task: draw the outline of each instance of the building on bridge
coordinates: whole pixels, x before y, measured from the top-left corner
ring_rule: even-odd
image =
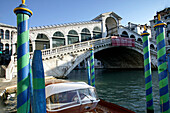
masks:
[[[128,27],[126,28],[130,29],[130,30],[135,32],[139,34],[142,34],[144,30],[144,25],[136,24],[129,22],[128,23]],[[151,34],[151,27],[149,25],[145,25],[146,27],[147,32]],[[150,38],[151,38],[151,35],[147,36]],[[132,36],[131,37],[132,39]]]

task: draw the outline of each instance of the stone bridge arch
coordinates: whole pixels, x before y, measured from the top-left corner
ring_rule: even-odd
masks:
[[[130,62],[135,65],[139,67],[137,68],[142,68],[143,64],[143,45],[137,42],[135,42],[135,47],[128,47],[112,46],[110,37],[105,37],[107,38],[103,38],[92,40],[87,41],[73,44],[64,46],[58,47],[51,49],[41,50],[42,52],[42,56],[44,69],[45,75],[58,76],[67,76],[78,64],[84,60],[84,59],[89,58],[90,54],[89,48],[90,50],[90,45],[93,44],[94,48],[95,58],[100,59],[102,55],[110,56],[108,55],[112,56],[107,59],[114,57],[116,58],[112,60],[110,60],[112,64],[114,61],[119,60],[122,62]],[[152,67],[157,67],[157,62],[156,58],[157,54],[155,50],[151,50],[151,55]],[[10,78],[12,74],[13,77],[16,73],[16,68],[11,68],[6,72],[13,72],[11,73],[7,73],[8,77],[9,78]],[[123,67],[124,63],[119,63],[119,66],[121,66],[121,68],[127,68],[127,66],[134,66],[127,63],[125,63],[125,67],[124,65]],[[12,64],[12,63],[16,64],[17,58],[15,57],[10,61],[12,61],[11,66]],[[103,57],[104,61],[108,64],[107,67],[109,67],[108,61],[104,59],[106,59],[108,57]],[[109,66],[115,68],[117,67],[113,65],[112,65]],[[29,55],[32,59],[33,53]],[[106,53],[102,53],[102,51],[106,51]],[[120,55],[124,56],[119,58]],[[123,53],[124,54],[126,55],[122,55]],[[130,59],[126,58],[129,57]]]
[[[140,44],[136,43],[136,47],[119,47],[111,46],[111,43],[107,43],[105,44],[99,45],[95,45],[94,55],[96,59],[100,60],[101,61],[106,65],[103,65],[107,68],[138,68],[143,69],[143,54],[142,45],[139,47]],[[53,58],[43,61],[46,68],[46,66],[50,60],[50,65],[52,65],[54,63],[55,66],[58,63],[60,63],[60,66],[54,67],[49,70],[51,71],[46,71],[46,74],[49,75],[55,75],[53,74],[59,75],[66,76],[80,63],[85,59],[89,58],[90,56],[90,52],[89,50],[90,46],[86,47],[88,48],[85,48],[68,53],[63,54],[59,57],[61,58],[54,61],[54,59]],[[156,68],[157,67],[156,56],[154,52],[153,50],[152,53],[153,54],[154,54],[151,58],[152,62],[152,68]],[[67,59],[72,59],[70,60]],[[65,61],[67,62],[64,62]]]

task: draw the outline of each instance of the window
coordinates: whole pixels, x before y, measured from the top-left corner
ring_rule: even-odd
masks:
[[[65,45],[65,39],[63,38],[53,38],[52,41],[53,47],[56,47]]]
[[[90,32],[87,28],[84,28],[81,33],[81,41],[84,42],[82,41],[87,41],[91,39],[91,35]]]
[[[0,38],[3,39],[4,39],[4,30],[2,29],[0,29]]]
[[[74,30],[70,30],[68,34],[73,35],[78,35],[78,33]]]
[[[49,40],[48,39],[48,37],[44,34],[38,34],[37,39]]]
[[[68,34],[68,44],[71,44],[79,42],[79,38],[78,33],[74,30],[70,30]]]
[[[56,31],[53,35],[53,36],[60,37],[64,37],[64,34],[59,31],[57,33]]]
[[[95,39],[102,38],[102,36],[101,29],[99,27],[95,27],[93,30],[93,38]]]
[[[47,104],[46,105],[48,110],[56,110],[64,108],[74,106],[72,105],[80,104],[77,92],[76,90],[72,90],[74,91],[69,91],[56,94],[54,94],[47,98],[46,101]]]
[[[121,36],[124,37],[129,38],[129,36],[127,32],[125,31],[123,31]]]
[[[94,99],[98,97],[96,96],[95,93],[94,89],[90,88],[91,89],[87,88],[89,89],[82,89],[78,90],[80,97],[82,103],[85,103],[90,101],[91,100],[96,100]]]
[[[12,41],[13,37],[14,32],[12,30],[11,35],[11,39]]]
[[[2,53],[3,49],[3,43],[0,43],[0,50]]]
[[[96,27],[92,30],[94,31],[101,32],[101,29],[98,27]]]
[[[6,30],[5,35],[5,39],[9,39],[9,30]]]
[[[135,36],[133,35],[131,35],[130,38],[135,38]]]

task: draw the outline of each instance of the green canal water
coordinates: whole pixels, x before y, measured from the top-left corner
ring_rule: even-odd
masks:
[[[96,87],[98,95],[98,97],[107,101],[111,102],[129,109],[134,111],[137,113],[145,113],[146,106],[145,91],[144,72],[145,71],[139,70],[115,70],[101,69],[97,69],[95,70],[96,80]],[[154,104],[155,113],[160,113],[159,99],[159,95],[158,76],[157,71],[152,71],[153,90]],[[87,84],[87,71],[85,70],[73,70],[68,76],[68,80],[75,81],[85,81]],[[8,105],[6,106],[2,105],[2,100],[0,100],[0,113],[8,113],[8,111],[16,111],[16,97],[4,102]]]
[[[118,70],[98,69],[99,70],[95,70],[96,80],[95,78],[96,83],[96,87],[98,95],[98,97],[105,100],[119,105],[134,111],[137,113],[145,113],[146,105],[145,100],[146,102],[145,95],[145,86],[144,71],[140,70]],[[159,100],[159,95],[158,76],[157,71],[152,71],[152,75],[153,75],[152,79],[153,83],[153,89],[154,105],[155,113],[160,113]],[[74,70],[68,75],[68,79],[72,81],[85,81],[87,84],[87,71],[85,70]]]

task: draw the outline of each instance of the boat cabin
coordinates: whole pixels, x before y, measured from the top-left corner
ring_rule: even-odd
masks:
[[[99,101],[99,100],[97,97],[96,92],[94,87],[90,86],[84,82],[69,82],[67,83],[63,83],[53,84],[46,86],[46,101],[47,113],[65,113],[72,112],[76,113],[87,112],[93,110],[96,106]]]

